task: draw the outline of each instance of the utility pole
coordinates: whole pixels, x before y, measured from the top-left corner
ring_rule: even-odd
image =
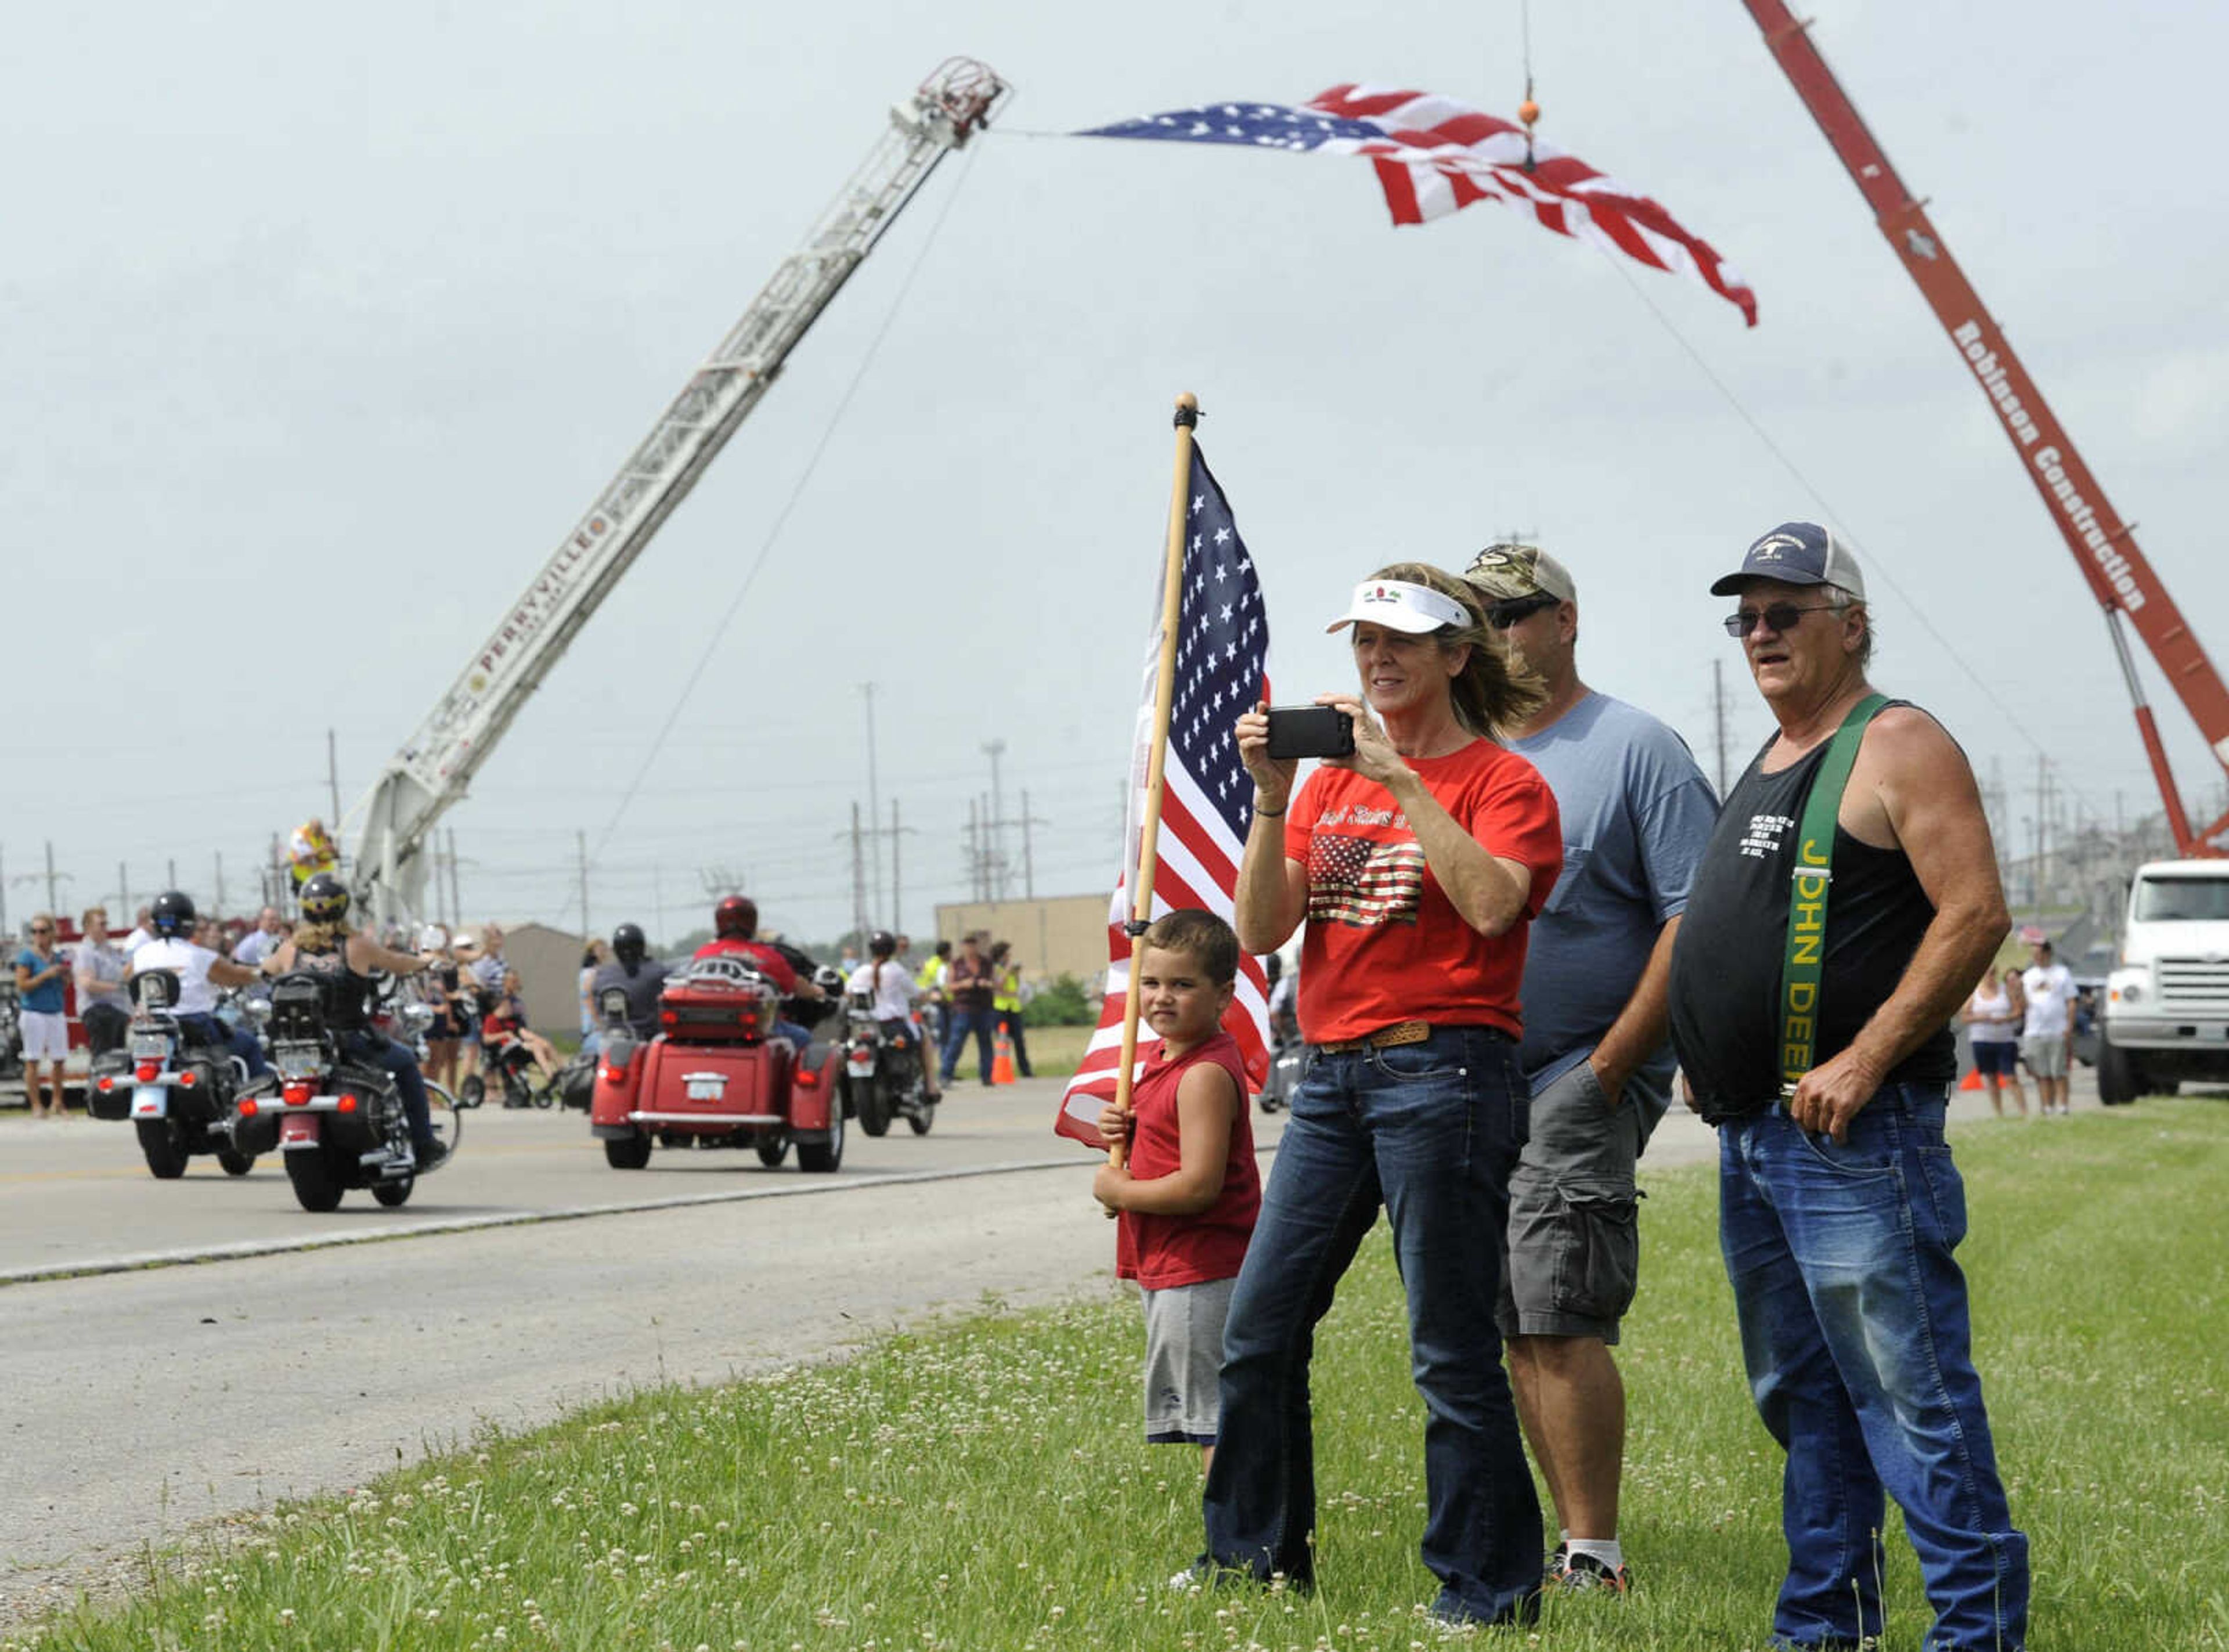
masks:
[[[1723,660],[1713,659],[1713,695],[1718,793],[1722,801],[1729,790],[1726,704],[1723,678]]]
[[[214,857],[215,913],[220,915],[224,911],[226,904],[224,879],[222,851],[215,851]]]
[[[446,828],[451,909],[456,923],[461,928],[463,922],[458,862],[453,828]]]
[[[972,798],[969,803],[969,814],[967,841],[967,858],[969,869],[971,899],[980,902],[982,898],[984,875],[980,847],[977,804]]]
[[[55,870],[51,840],[45,842],[45,871],[44,877],[47,891],[47,911],[59,917],[59,905],[56,875]]]
[[[132,914],[126,865],[120,860],[118,866],[118,895],[116,914],[120,928],[123,921]],[[0,922],[0,929],[5,925]]]
[[[583,935],[584,938],[591,933],[591,924],[588,899],[588,861],[584,830],[576,829],[576,852],[578,865],[579,894]]]
[[[856,942],[863,942],[866,929],[866,894],[863,838],[859,805],[855,800],[851,807],[851,842],[853,913],[853,932]]]
[[[1004,899],[1005,893],[1006,876],[1003,842],[1003,798],[1000,777],[1000,761],[1007,744],[1001,737],[985,743],[981,749],[991,759],[992,790],[988,838],[991,865],[995,882],[992,887],[992,899]]]
[[[900,805],[899,799],[893,797],[890,811],[891,866],[891,922],[894,934],[903,932],[902,889]]]
[[[328,772],[331,817],[331,835],[337,852],[340,845],[341,810],[337,781],[337,744],[336,730],[328,726]]]
[[[176,890],[178,886],[174,857],[166,860],[167,877],[166,890]]]
[[[4,868],[4,851],[0,851],[0,937],[7,936],[9,933],[7,926],[5,898],[6,881]]]
[[[662,890],[662,857],[653,859],[653,908],[656,929],[652,949],[662,947],[665,931]]]
[[[868,794],[866,818],[870,829],[880,822],[880,813],[874,706],[876,685],[870,680],[861,685],[865,708]],[[869,884],[873,907],[878,910],[882,905],[881,861],[879,844],[870,837],[869,850],[870,858]]]
[[[1034,897],[1031,826],[1031,822],[1028,790],[1025,787],[1020,794],[1022,812],[1023,858],[1025,898],[1033,900]]]

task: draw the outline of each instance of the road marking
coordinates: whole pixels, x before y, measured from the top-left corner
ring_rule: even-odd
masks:
[[[1044,1170],[1093,1168],[1098,1159],[1073,1152],[1061,1158],[1010,1161],[969,1167],[881,1174],[843,1180],[819,1176],[769,1186],[541,1211],[510,1212],[323,1235],[247,1242],[49,1263],[0,1271],[0,1288],[45,1281],[92,1276],[171,1266],[245,1259],[334,1247],[497,1228],[777,1198],[813,1196]]]

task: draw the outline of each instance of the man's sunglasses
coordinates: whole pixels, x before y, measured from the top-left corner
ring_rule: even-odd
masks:
[[[1487,617],[1489,626],[1495,630],[1505,630],[1533,614],[1558,606],[1559,599],[1542,593],[1531,597],[1495,603],[1487,608]]]
[[[1802,606],[1778,602],[1761,610],[1744,608],[1725,617],[1722,622],[1728,634],[1738,638],[1750,635],[1761,621],[1775,633],[1783,633],[1794,627],[1803,614],[1833,609],[1835,605],[1829,603]]]

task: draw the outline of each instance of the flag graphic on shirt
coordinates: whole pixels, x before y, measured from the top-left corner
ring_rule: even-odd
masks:
[[[1238,868],[1250,822],[1254,784],[1240,762],[1233,730],[1240,714],[1267,697],[1268,627],[1258,579],[1226,500],[1195,444],[1192,453],[1174,678],[1153,892],[1153,916],[1181,908],[1201,908],[1231,921]],[[1109,908],[1109,965],[1101,1020],[1063,1097],[1056,1132],[1098,1147],[1097,1115],[1116,1090],[1132,946],[1124,927],[1131,914],[1152,748],[1162,632],[1162,577],[1156,576],[1154,610],[1144,657],[1141,700],[1134,733],[1124,858]],[[1223,1025],[1236,1038],[1256,1087],[1268,1077],[1267,980],[1257,959],[1242,954],[1236,993]],[[1140,1025],[1140,1048],[1154,1036]]]
[[[1503,202],[1530,213],[1542,227],[1661,269],[1691,275],[1741,309],[1750,326],[1757,322],[1755,292],[1709,244],[1684,228],[1661,204],[1537,138],[1528,142],[1522,126],[1436,93],[1342,83],[1299,106],[1256,102],[1224,103],[1160,113],[1089,130],[1078,135],[1225,145],[1371,158],[1395,224],[1422,224],[1481,201]]]
[[[1371,839],[1318,833],[1313,838],[1307,869],[1308,884],[1307,917],[1312,921],[1332,921],[1359,927],[1374,927],[1390,922],[1416,923],[1425,865],[1424,852],[1414,839],[1386,844]]]

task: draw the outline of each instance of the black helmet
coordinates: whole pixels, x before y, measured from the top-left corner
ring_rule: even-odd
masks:
[[[305,883],[300,892],[299,905],[304,917],[313,922],[325,924],[338,922],[346,917],[351,899],[349,890],[331,873],[321,872],[313,876]]]
[[[191,898],[181,890],[169,890],[157,897],[152,904],[149,927],[155,935],[175,937],[190,935],[197,916]]]
[[[869,938],[869,953],[877,959],[887,959],[895,955],[896,949],[896,936],[889,931],[878,929],[871,933]]]
[[[747,897],[738,895],[729,895],[717,903],[715,912],[715,931],[716,936],[748,939],[754,937],[757,928],[758,914],[755,903]]]
[[[633,965],[640,962],[646,954],[646,939],[641,928],[633,922],[626,922],[618,926],[613,933],[611,944],[614,956],[623,965]]]

